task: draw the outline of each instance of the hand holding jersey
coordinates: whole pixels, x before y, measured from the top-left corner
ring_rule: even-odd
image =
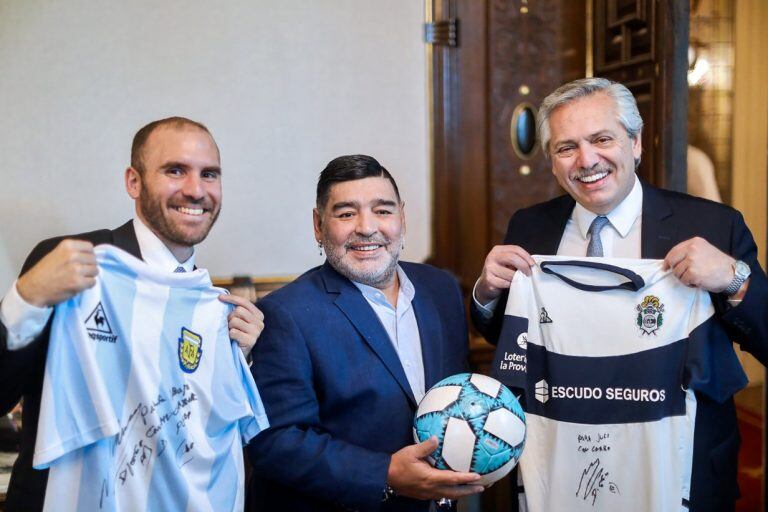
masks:
[[[673,272],[683,284],[702,289],[714,293],[722,293],[728,288],[735,276],[735,269],[736,259],[719,250],[703,238],[695,237],[677,245],[671,249],[664,260],[666,268],[671,268]],[[740,286],[737,291],[728,297],[732,300],[740,301],[746,293],[749,283],[748,277]]]
[[[497,245],[492,248],[485,260],[481,275],[475,287],[475,297],[481,305],[485,305],[498,298],[504,290],[508,290],[517,269],[527,275],[530,275],[530,269],[535,263],[528,252],[524,248],[513,245]]]
[[[21,298],[30,305],[40,308],[53,306],[94,285],[97,272],[96,262],[93,246],[90,242],[70,239],[61,241],[53,251],[49,253],[27,272],[19,278],[16,284],[16,289]]]
[[[228,316],[229,335],[230,339],[237,342],[243,354],[247,357],[255,344],[258,337],[264,327],[264,317],[262,312],[251,302],[245,298],[230,294],[223,294],[219,296],[219,300],[234,306],[233,310]]]
[[[698,288],[714,293],[722,293],[734,279],[736,259],[719,250],[703,238],[695,237],[679,244],[669,251],[664,260],[665,268],[670,268],[678,279],[685,285]],[[518,269],[529,277],[535,261],[524,248],[513,245],[498,245],[493,247],[486,258],[482,272],[475,287],[474,297],[483,307],[500,296],[503,291],[508,289]],[[745,295],[750,279],[746,279],[735,294],[729,297],[738,302]]]

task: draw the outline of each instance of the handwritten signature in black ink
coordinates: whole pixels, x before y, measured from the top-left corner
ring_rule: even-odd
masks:
[[[588,464],[588,466],[582,472],[576,495],[583,500],[589,502],[594,506],[599,493],[602,490],[606,487],[612,494],[620,494],[618,486],[613,482],[607,480],[610,474],[601,465],[600,459],[598,458]]]

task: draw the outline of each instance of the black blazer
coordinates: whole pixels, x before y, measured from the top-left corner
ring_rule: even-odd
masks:
[[[42,510],[48,474],[47,470],[40,471],[32,469],[32,465],[43,382],[46,357],[51,323],[50,319],[41,334],[25,348],[17,351],[7,351],[7,329],[0,321],[0,413],[5,413],[12,409],[23,397],[22,431],[19,457],[14,465],[5,504],[7,512]],[[131,220],[126,223],[115,230],[104,229],[76,235],[52,238],[41,242],[33,249],[23,265],[20,275],[27,271],[66,238],[86,240],[96,245],[105,243],[114,245],[141,259],[140,250]]]
[[[711,294],[718,317],[733,340],[764,364],[768,361],[768,281],[757,260],[757,248],[741,214],[730,207],[684,194],[659,189],[643,183],[643,200],[641,238],[641,258],[662,259],[676,244],[697,236],[705,239],[722,251],[749,264],[752,273],[748,292],[739,307],[731,308],[722,294]],[[736,479],[738,452],[740,440],[732,396],[720,404],[697,392],[697,406],[691,491],[691,510],[719,512],[732,510],[739,493]],[[518,245],[532,254],[556,254],[565,227],[576,202],[566,195],[516,212],[510,220],[504,244]],[[492,320],[486,320],[478,311],[473,300],[470,308],[473,322],[486,339],[494,344],[498,341],[507,293],[504,292]]]

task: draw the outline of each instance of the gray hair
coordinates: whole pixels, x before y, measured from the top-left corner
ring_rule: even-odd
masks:
[[[544,99],[538,111],[536,121],[540,144],[546,158],[550,159],[549,144],[551,136],[549,122],[549,118],[556,109],[577,99],[600,93],[606,94],[614,99],[616,103],[618,120],[625,129],[630,139],[635,140],[642,130],[643,124],[634,96],[624,85],[604,78],[593,77],[575,80],[561,86]]]

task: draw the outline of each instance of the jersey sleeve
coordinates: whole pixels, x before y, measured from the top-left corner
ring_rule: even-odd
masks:
[[[269,427],[269,424],[265,409],[257,387],[244,356],[237,343],[231,343],[232,347],[235,366],[238,370],[247,401],[247,402],[254,415],[241,418],[238,424],[243,445],[245,445],[260,432]]]
[[[516,272],[511,284],[507,301],[500,335],[492,367],[494,377],[509,387],[525,391],[526,385],[527,351],[529,328],[530,304],[533,299],[533,291],[531,279],[521,272]]]
[[[99,345],[89,338],[83,313],[90,311],[100,303],[98,285],[55,307],[47,356],[33,465],[37,469],[46,469],[57,459],[68,453],[115,434],[119,431],[119,422],[112,403],[97,354]]]
[[[690,317],[688,345],[683,383],[686,387],[704,393],[717,402],[721,403],[747,385],[747,378],[733,349],[733,345],[722,323],[715,316],[709,295],[706,291],[699,290],[694,301]]]

